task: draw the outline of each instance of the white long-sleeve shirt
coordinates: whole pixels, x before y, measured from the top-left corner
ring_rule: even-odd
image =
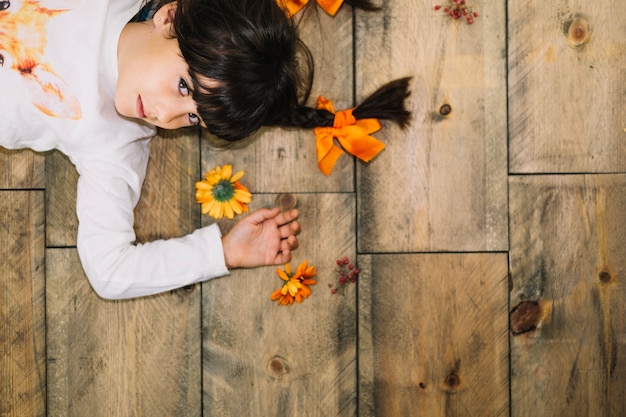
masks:
[[[30,148],[36,151],[59,150],[68,156],[78,170],[77,215],[79,220],[77,246],[82,265],[95,291],[104,298],[126,298],[154,294],[227,274],[221,242],[221,233],[215,224],[183,237],[135,245],[134,212],[144,179],[148,160],[148,144],[156,129],[139,121],[122,118],[115,110],[114,99],[117,76],[117,46],[123,26],[139,11],[141,0],[12,0],[8,9],[0,11],[0,146],[11,149]],[[196,190],[190,190],[191,199]]]

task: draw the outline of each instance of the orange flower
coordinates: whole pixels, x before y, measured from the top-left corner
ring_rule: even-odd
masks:
[[[247,203],[251,202],[251,194],[247,188],[237,181],[244,175],[244,171],[240,171],[234,174],[232,172],[232,165],[226,164],[222,167],[218,166],[206,174],[205,179],[196,183],[196,198],[197,202],[202,204],[202,214],[208,214],[218,220],[224,216],[233,219],[235,214],[240,214],[248,211]]]
[[[316,274],[316,268],[313,266],[309,266],[306,260],[298,266],[295,274],[292,273],[290,265],[286,263],[284,271],[278,268],[276,271],[279,277],[284,281],[283,286],[272,293],[270,297],[271,301],[278,301],[278,305],[292,305],[294,301],[301,302],[311,294],[310,285],[316,284],[316,280],[312,279]]]

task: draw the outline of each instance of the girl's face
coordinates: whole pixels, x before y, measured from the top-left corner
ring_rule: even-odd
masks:
[[[118,80],[115,96],[115,108],[122,116],[139,119],[158,127],[170,129],[203,124],[198,115],[196,104],[191,96],[192,82],[188,73],[188,66],[182,57],[178,43],[170,34],[175,4],[171,3],[159,9],[151,21],[139,23],[129,23],[123,30],[118,47]]]

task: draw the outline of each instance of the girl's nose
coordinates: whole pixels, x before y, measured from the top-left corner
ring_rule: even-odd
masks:
[[[172,128],[177,128],[189,125],[189,114],[195,112],[195,105],[193,101],[190,97],[186,97],[179,100],[162,100],[157,107],[155,116],[160,126]]]

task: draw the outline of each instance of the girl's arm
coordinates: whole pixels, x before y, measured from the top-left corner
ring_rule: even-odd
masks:
[[[148,158],[147,141],[138,141],[117,152],[92,158],[74,160],[80,175],[78,183],[77,214],[79,219],[78,240],[78,251],[86,274],[94,290],[103,298],[114,299],[130,298],[155,294],[228,274],[228,268],[252,267],[285,263],[291,259],[291,251],[297,249],[298,243],[296,236],[300,231],[297,209],[281,213],[278,209],[260,209],[242,218],[223,238],[216,224],[198,230],[184,237],[135,244],[134,221],[134,209],[138,201],[145,174]]]
[[[166,240],[159,240],[142,244],[135,244],[134,221],[134,208],[138,201],[148,160],[148,148],[146,140],[132,143],[120,151],[95,158],[74,160],[79,173],[77,200],[77,213],[79,221],[77,246],[80,258],[87,276],[94,290],[103,298],[117,299],[151,295],[227,274],[228,270],[225,263],[221,234],[217,225],[199,229],[187,236]]]

